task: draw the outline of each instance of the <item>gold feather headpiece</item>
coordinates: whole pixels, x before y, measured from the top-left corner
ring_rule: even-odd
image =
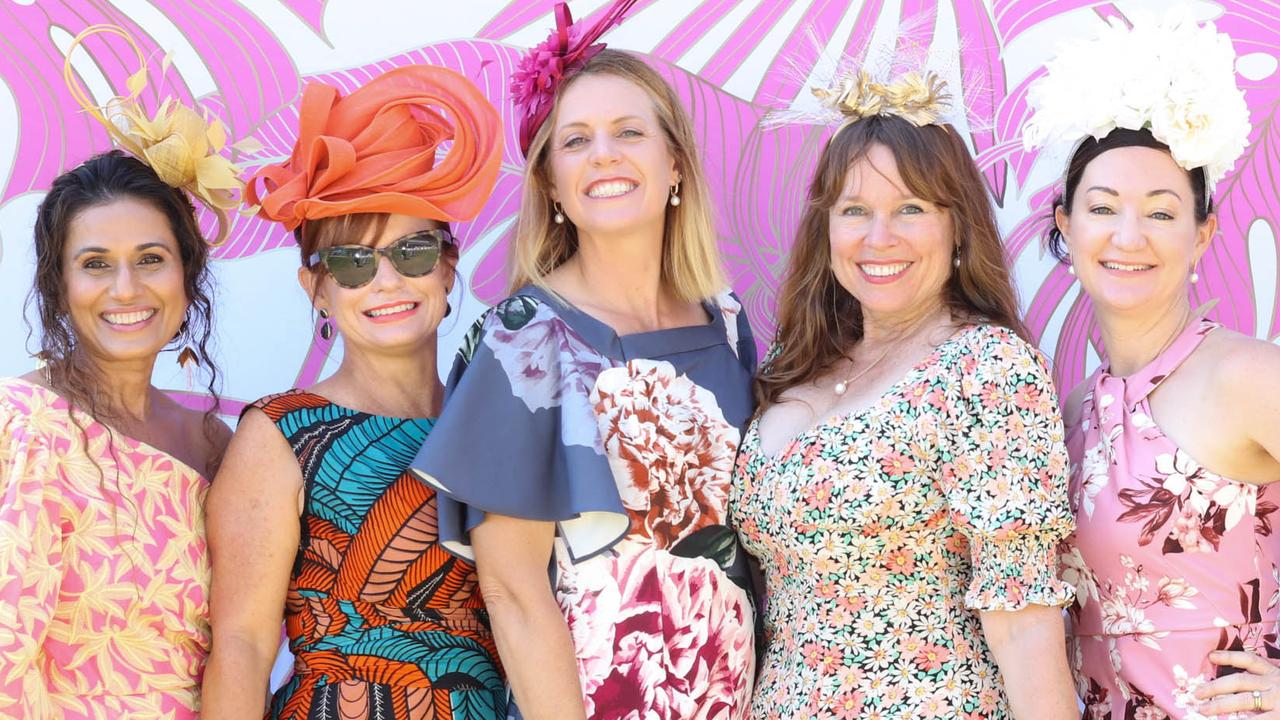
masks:
[[[945,82],[935,72],[910,71],[887,82],[878,82],[864,69],[842,76],[833,87],[825,88],[812,88],[813,93],[823,105],[841,114],[845,124],[876,115],[890,115],[900,117],[919,127],[937,122],[950,107],[951,97]]]
[[[195,110],[172,97],[165,99],[154,114],[149,116],[138,99],[147,85],[147,63],[140,47],[127,31],[115,25],[100,24],[89,27],[76,36],[67,51],[64,63],[64,80],[73,98],[91,116],[98,121],[121,148],[152,168],[161,180],[172,187],[184,190],[199,200],[218,217],[219,227],[214,246],[224,241],[229,231],[228,212],[238,206],[243,183],[239,178],[242,170],[221,153],[227,145],[227,130],[219,119]],[[137,56],[140,68],[126,81],[128,94],[115,97],[103,106],[97,105],[77,78],[71,63],[71,53],[89,37],[100,33],[114,34],[125,39]],[[252,151],[251,142],[231,146],[244,151]]]

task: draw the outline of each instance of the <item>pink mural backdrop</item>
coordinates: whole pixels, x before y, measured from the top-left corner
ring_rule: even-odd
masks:
[[[773,335],[775,293],[824,129],[801,127],[762,131],[758,122],[769,108],[810,101],[804,77],[820,55],[900,43],[900,29],[909,23],[916,42],[922,36],[931,56],[949,57],[970,108],[969,127],[963,128],[998,207],[1028,321],[1063,385],[1072,386],[1097,362],[1097,333],[1087,301],[1064,269],[1043,254],[1040,242],[1051,198],[1066,157],[1064,149],[1027,154],[1020,143],[1028,86],[1061,39],[1089,34],[1107,18],[1166,7],[1167,2],[1099,2],[1087,0],[639,0],[631,20],[608,36],[615,46],[640,52],[672,82],[694,116],[718,210],[718,226],[728,272],[761,343]],[[0,294],[2,298],[0,374],[21,373],[33,365],[19,308],[31,278],[30,227],[40,195],[56,175],[109,145],[106,133],[77,108],[62,83],[63,52],[76,32],[96,22],[125,26],[152,57],[153,72],[171,52],[173,66],[147,89],[148,108],[167,93],[193,101],[224,120],[232,138],[256,137],[263,149],[236,159],[249,168],[286,156],[294,139],[300,88],[313,77],[349,89],[390,67],[426,62],[456,68],[480,86],[503,113],[507,135],[502,174],[490,201],[478,219],[455,228],[462,245],[466,296],[453,301],[459,316],[441,334],[441,354],[449,358],[469,320],[506,293],[504,262],[518,204],[522,163],[506,81],[522,49],[541,40],[551,25],[551,0],[408,3],[372,0],[115,0],[0,0],[0,119]],[[1241,59],[1237,70],[1252,110],[1252,145],[1217,191],[1222,231],[1202,265],[1195,301],[1219,300],[1211,315],[1240,331],[1275,341],[1280,332],[1280,298],[1276,289],[1280,107],[1280,3],[1273,0],[1196,2],[1195,12],[1231,36]],[[315,381],[341,352],[316,336],[314,319],[293,278],[298,259],[292,240],[277,225],[239,216],[228,241],[217,249],[218,335],[228,416],[260,394]],[[135,59],[122,42],[97,36],[76,51],[76,70],[100,100],[124,88]],[[169,358],[160,361],[156,380],[196,407],[207,401]],[[570,6],[580,19],[600,12],[604,0],[575,0]]]

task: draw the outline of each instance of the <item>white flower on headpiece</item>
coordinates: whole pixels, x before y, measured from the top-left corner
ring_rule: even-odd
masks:
[[[1031,85],[1027,98],[1035,113],[1024,128],[1023,141],[1028,150],[1055,141],[1074,142],[1088,135],[1101,139],[1117,127],[1136,130],[1148,127],[1155,138],[1168,146],[1175,161],[1184,169],[1204,168],[1210,191],[1235,163],[1247,145],[1250,127],[1247,103],[1235,80],[1235,55],[1229,36],[1217,32],[1211,23],[1198,26],[1185,7],[1159,19],[1135,14],[1132,29],[1113,17],[1094,39],[1065,46],[1046,66],[1047,75]]]

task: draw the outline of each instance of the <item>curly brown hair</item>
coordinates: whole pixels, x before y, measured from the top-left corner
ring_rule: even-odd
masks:
[[[829,239],[829,212],[841,195],[848,170],[878,144],[891,150],[906,187],[917,196],[949,211],[960,264],[944,284],[945,303],[956,320],[987,322],[1005,327],[1026,339],[1028,335],[1022,322],[1007,258],[982,176],[957,130],[946,125],[917,126],[894,116],[872,116],[847,125],[833,135],[823,148],[808,191],[807,203],[790,254],[789,265],[779,292],[776,352],[755,380],[760,413],[779,400],[785,390],[814,381],[845,355],[863,336],[861,303],[841,286],[832,272]]]
[[[213,301],[208,263],[210,246],[200,232],[192,203],[184,193],[163,182],[147,164],[117,149],[95,156],[57,177],[37,210],[34,234],[36,257],[35,279],[25,306],[36,305],[40,328],[38,356],[45,362],[49,384],[75,407],[98,419],[110,417],[116,409],[104,406],[103,379],[90,358],[79,348],[66,297],[64,251],[73,221],[85,210],[127,197],[151,204],[166,217],[177,243],[184,273],[184,286],[190,306],[172,347],[189,347],[208,375],[207,389],[213,401],[206,413],[205,431],[211,438],[220,400],[216,389],[219,375],[210,353]],[[35,330],[27,320],[30,335]]]

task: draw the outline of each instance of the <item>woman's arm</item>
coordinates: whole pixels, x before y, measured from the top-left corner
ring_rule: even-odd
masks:
[[[566,621],[554,597],[548,576],[555,530],[554,523],[521,519],[491,514],[471,532],[482,596],[489,611],[496,642],[506,674],[523,717],[529,720],[586,720],[574,649]]]
[[[287,442],[263,412],[253,410],[245,414],[229,446],[220,471],[211,486],[207,506],[207,526],[212,565],[211,619],[212,649],[204,675],[202,690],[202,717],[206,720],[244,720],[261,717],[268,694],[269,674],[280,643],[284,604],[292,565],[300,544],[299,497],[302,480],[297,461]]]
[[[984,636],[1000,669],[1013,716],[1019,720],[1078,720],[1079,711],[1067,661],[1064,636],[1063,612],[1060,608],[1037,605],[1029,605],[1017,611],[985,611],[980,613]]]

